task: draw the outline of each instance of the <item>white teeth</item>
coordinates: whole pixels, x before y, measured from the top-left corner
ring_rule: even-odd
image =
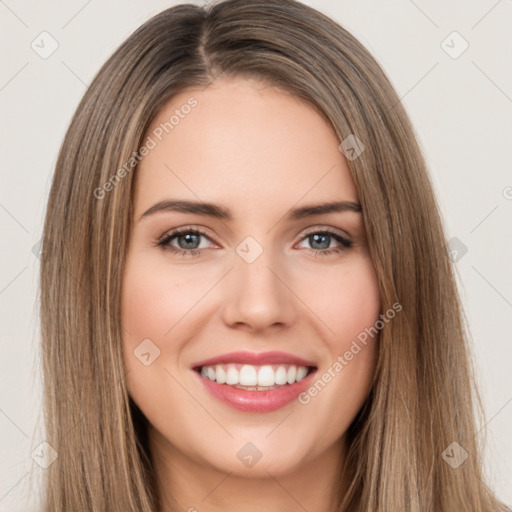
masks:
[[[239,373],[234,366],[229,366],[226,375],[226,384],[231,385],[239,384]]]
[[[257,385],[258,380],[256,368],[253,366],[248,365],[244,365],[240,370],[239,375],[239,383],[244,386],[253,386]]]
[[[257,384],[260,386],[271,386],[275,384],[274,372],[271,366],[265,365],[261,366],[258,372],[258,380]]]
[[[222,384],[226,382],[226,373],[222,367],[221,365],[216,365],[215,369],[216,377],[216,378],[210,380],[215,380],[220,384]]]
[[[297,373],[297,368],[294,366],[290,366],[287,373],[287,378],[288,384],[291,384],[295,382]]]
[[[298,382],[304,379],[308,373],[308,368],[303,366],[287,365],[265,365],[261,366],[233,364],[216,364],[218,365],[206,366],[201,367],[201,376],[210,380],[215,381],[220,384],[225,384],[233,386],[245,386],[252,389],[264,388],[266,389],[275,386],[281,386]]]
[[[297,374],[296,378],[298,382],[299,381],[303,379],[307,374],[308,371],[306,367],[302,367],[302,366],[297,368]]]
[[[281,366],[280,365],[275,373],[275,383],[279,385],[283,385],[287,383],[287,372],[285,368],[286,367]]]

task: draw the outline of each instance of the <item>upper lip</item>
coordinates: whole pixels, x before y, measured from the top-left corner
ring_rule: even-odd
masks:
[[[255,365],[276,364],[289,364],[308,367],[309,366],[316,367],[315,363],[301,358],[294,355],[276,351],[268,352],[256,353],[244,351],[238,351],[224,354],[194,363],[191,367],[196,368],[204,366],[209,366],[217,364],[223,364],[234,363]]]

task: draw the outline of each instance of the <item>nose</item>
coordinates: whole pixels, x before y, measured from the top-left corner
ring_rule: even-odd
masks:
[[[284,328],[292,324],[296,316],[296,307],[292,283],[287,282],[287,275],[284,265],[279,265],[271,250],[265,249],[254,261],[250,262],[238,254],[235,254],[233,267],[224,281],[222,317],[226,325],[253,331],[262,331],[266,329],[279,327]]]

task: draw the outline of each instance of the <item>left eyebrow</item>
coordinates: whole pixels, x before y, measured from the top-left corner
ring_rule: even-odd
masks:
[[[201,215],[220,219],[229,220],[233,220],[233,215],[230,209],[213,203],[184,200],[164,200],[155,204],[142,214],[139,220],[155,213],[165,211],[171,211]],[[350,201],[336,201],[333,202],[314,204],[292,209],[287,213],[286,218],[290,220],[298,220],[312,216],[338,212],[348,212],[346,211],[361,213],[361,208],[360,204]]]
[[[359,213],[361,212],[361,207],[359,203],[348,201],[339,201],[333,202],[319,204],[309,205],[291,210],[286,217],[292,220],[299,220],[311,216],[332,213],[349,211]]]

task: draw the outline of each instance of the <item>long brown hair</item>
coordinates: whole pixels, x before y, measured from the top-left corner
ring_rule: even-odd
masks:
[[[411,512],[467,510],[484,512],[505,510],[482,481],[480,451],[474,417],[475,395],[466,346],[467,335],[439,213],[422,155],[408,118],[386,75],[366,49],[344,28],[314,9],[293,0],[227,0],[205,8],[184,4],[165,10],[136,30],[102,67],[85,94],[71,122],[58,157],[45,219],[41,268],[41,311],[46,428],[48,441],[58,453],[58,459],[45,471],[45,511],[157,511],[156,479],[147,445],[145,419],[127,394],[122,353],[123,332],[120,309],[123,268],[131,227],[133,184],[137,165],[125,166],[143,144],[147,128],[164,103],[189,86],[207,87],[218,77],[256,77],[312,104],[331,124],[341,142],[352,134],[365,144],[364,154],[348,162],[360,198],[371,256],[377,273],[383,312],[399,300],[403,311],[381,330],[375,382],[365,403],[349,430],[346,469],[350,486],[340,497],[338,510]],[[443,459],[442,453],[456,441],[469,456],[457,469]]]

